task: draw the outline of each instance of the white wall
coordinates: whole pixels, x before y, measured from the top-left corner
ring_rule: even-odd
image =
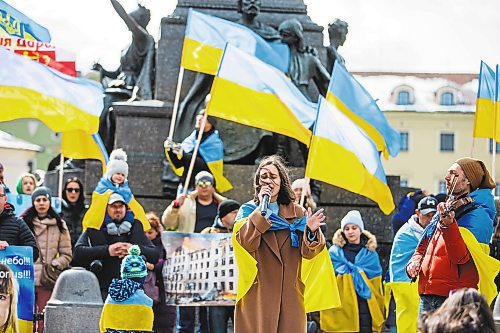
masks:
[[[12,192],[16,192],[15,188],[18,180],[22,174],[28,172],[28,162],[35,159],[36,152],[32,151],[24,150],[9,149],[5,148],[0,148],[0,161],[4,167],[4,178],[5,182]]]

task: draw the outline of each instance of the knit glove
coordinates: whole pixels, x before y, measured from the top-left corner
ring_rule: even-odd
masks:
[[[127,221],[123,221],[119,226],[118,229],[118,234],[125,234],[129,232],[130,232],[132,226],[131,222]]]
[[[106,225],[108,235],[118,235],[119,233],[119,231],[117,225],[113,222],[111,222]]]

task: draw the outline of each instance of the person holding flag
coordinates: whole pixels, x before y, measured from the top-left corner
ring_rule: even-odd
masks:
[[[406,267],[407,274],[411,279],[419,278],[418,285],[420,297],[420,316],[425,311],[432,311],[437,309],[448,297],[452,291],[462,288],[471,288],[478,289],[486,298],[489,305],[497,294],[496,286],[494,280],[500,269],[500,262],[488,255],[489,251],[488,245],[493,232],[493,222],[496,215],[496,210],[491,189],[495,188],[495,184],[484,164],[481,160],[466,157],[457,160],[448,170],[445,180],[449,195],[447,201],[437,205],[437,213],[426,229],[415,252]]]

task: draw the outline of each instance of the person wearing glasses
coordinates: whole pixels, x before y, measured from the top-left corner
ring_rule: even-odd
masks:
[[[190,233],[199,233],[208,227],[212,226],[216,216],[219,203],[227,199],[215,192],[215,179],[208,171],[201,171],[195,175],[195,190],[187,195],[181,195],[170,204],[163,213],[162,222],[166,230]],[[177,332],[181,333],[194,332],[196,324],[195,319],[195,307],[178,307],[178,315]],[[208,321],[208,315],[206,307],[199,307],[200,333],[209,332]]]
[[[80,179],[76,177],[72,177],[67,179],[64,186],[62,197],[63,198],[61,215],[64,220],[65,221],[70,232],[72,245],[73,248],[82,232],[82,219],[89,206],[84,203],[83,185]]]

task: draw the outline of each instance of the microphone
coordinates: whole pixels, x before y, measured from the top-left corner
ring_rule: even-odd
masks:
[[[265,194],[264,196],[263,194],[262,202],[260,204],[261,215],[264,216],[266,215],[268,207],[270,197],[268,196],[270,195]]]

